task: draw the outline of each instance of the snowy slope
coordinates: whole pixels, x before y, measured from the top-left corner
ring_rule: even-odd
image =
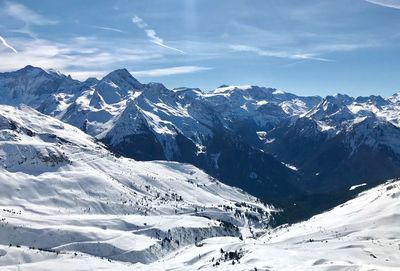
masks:
[[[400,241],[400,212],[400,181],[394,180],[362,193],[354,199],[339,206],[330,211],[314,217],[304,222],[292,225],[284,225],[275,229],[266,230],[241,228],[243,240],[236,237],[210,237],[198,242],[194,245],[188,245],[167,253],[161,258],[144,263],[133,263],[90,256],[86,253],[63,250],[59,252],[40,250],[34,247],[0,245],[0,258],[1,270],[14,270],[16,264],[20,270],[75,270],[78,265],[81,270],[101,269],[106,270],[242,270],[388,270],[398,270],[400,263],[399,249]],[[57,231],[77,231],[82,227],[88,237],[98,239],[116,236],[124,232],[124,238],[115,238],[107,241],[120,248],[129,247],[135,249],[140,249],[153,243],[155,239],[137,238],[136,233],[144,230],[128,230],[135,224],[149,223],[148,228],[165,228],[171,225],[184,223],[184,218],[163,224],[164,217],[129,216],[105,217],[100,215],[70,216],[57,215],[52,217],[52,221],[46,221],[48,231],[55,225],[65,225]],[[4,223],[15,224],[17,220],[21,220],[21,214],[13,214],[3,211],[1,215]],[[40,221],[34,216],[24,218],[24,225],[44,226]],[[201,221],[192,220],[194,224],[201,227]],[[127,222],[121,224],[121,219]],[[8,227],[3,224],[2,228]]]
[[[272,209],[264,205],[254,198],[237,189],[224,185],[193,166],[169,162],[138,162],[130,159],[116,157],[94,139],[76,128],[40,113],[26,106],[0,106],[0,179],[2,188],[0,192],[0,246],[0,266],[10,266],[18,263],[57,258],[56,252],[70,260],[75,257],[75,252],[126,262],[150,262],[177,248],[214,236],[241,236],[239,228],[249,224],[258,227],[268,226]]]
[[[256,239],[247,239],[243,241],[230,237],[217,237],[204,240],[201,246],[193,246],[182,249],[150,265],[137,265],[135,270],[397,270],[400,266],[400,256],[399,252],[400,240],[400,181],[391,181],[362,193],[358,197],[327,212],[316,216],[307,221],[289,226],[285,225],[279,228],[268,231],[262,236]]]

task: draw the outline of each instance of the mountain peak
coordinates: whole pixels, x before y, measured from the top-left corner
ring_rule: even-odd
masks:
[[[135,79],[127,69],[123,68],[124,69],[118,69],[111,72],[104,77],[101,81],[105,81],[114,83],[115,84],[120,86],[123,85],[129,85],[135,89],[139,89],[143,86],[142,85],[137,79]]]
[[[27,65],[23,68],[19,70],[44,70],[42,68],[31,65]]]
[[[333,97],[346,105],[351,104],[354,100],[354,98],[349,96],[350,95],[338,93],[333,96]]]
[[[343,106],[344,104],[342,97],[337,95],[333,96],[329,95],[327,96],[323,99],[322,103],[326,105],[327,104],[331,104]]]
[[[69,76],[64,75],[62,72],[61,72],[55,69],[44,69],[39,67],[31,66],[33,65],[28,65],[23,68],[19,70],[18,70],[14,73],[21,74],[24,76],[31,76],[35,77],[40,75],[49,76],[55,78],[66,78],[73,79]]]
[[[319,105],[318,105],[306,114],[306,116],[319,120],[323,118],[328,118],[331,116],[335,118],[339,118],[343,119],[350,118],[352,115],[351,111],[348,108],[346,104],[346,95],[340,96],[336,95],[334,96],[327,96],[321,101]]]
[[[32,65],[29,65],[25,66],[25,67],[21,69],[16,71],[18,73],[33,73],[38,74],[42,72],[46,72],[42,68],[33,66]]]
[[[111,72],[101,79],[95,87],[99,94],[104,100],[107,104],[111,104],[119,102],[123,100],[130,92],[134,92],[143,88],[143,85],[131,75],[127,69],[119,69]]]
[[[94,77],[90,77],[88,78],[83,82],[85,86],[87,86],[91,87],[97,84],[100,81],[96,78]]]
[[[117,69],[109,73],[108,75],[112,75],[127,76],[127,77],[131,76],[131,75],[127,69],[125,68],[120,68],[122,69]]]
[[[394,94],[387,99],[393,103],[400,103],[400,92],[398,92]]]
[[[240,90],[238,91],[242,90],[242,91],[250,89],[254,86],[250,85],[240,85],[232,86],[226,85],[222,85],[211,92],[216,93],[227,93],[233,91]]]
[[[107,74],[103,79],[106,78],[117,78],[115,77],[127,79],[132,79],[136,80],[127,69],[123,68],[121,69],[117,69]]]

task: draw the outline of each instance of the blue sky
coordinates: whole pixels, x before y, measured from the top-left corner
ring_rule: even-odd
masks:
[[[54,68],[82,80],[90,76],[100,77],[112,70],[125,67],[137,78],[143,82],[155,81],[164,83],[169,88],[183,86],[198,87],[206,91],[224,84],[236,85],[251,84],[273,87],[303,95],[346,93],[354,96],[376,94],[387,96],[400,90],[400,0],[254,0],[250,1],[220,0],[173,0],[59,1],[46,0],[36,1],[0,1],[0,71],[11,71],[29,64],[46,68]]]

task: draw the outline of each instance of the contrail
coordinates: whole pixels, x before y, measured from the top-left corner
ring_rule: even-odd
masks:
[[[185,54],[185,52],[179,49],[172,47],[169,46],[164,44],[164,43],[153,41],[151,41],[155,44],[168,49],[176,51],[182,54]]]
[[[9,45],[5,39],[1,36],[0,35],[0,40],[4,46],[10,49],[15,53],[18,53],[18,51],[10,45]]]
[[[185,52],[179,49],[169,46],[165,44],[163,39],[159,37],[154,29],[149,28],[148,24],[145,22],[139,17],[135,15],[132,19],[132,22],[139,28],[143,30],[151,42],[159,46],[172,50],[176,51],[182,54],[185,54]]]
[[[94,25],[93,27],[100,29],[105,30],[116,32],[123,33],[123,31],[119,29],[115,28],[108,27],[98,26]]]

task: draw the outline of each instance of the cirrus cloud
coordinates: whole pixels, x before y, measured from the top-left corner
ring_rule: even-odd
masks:
[[[57,24],[58,22],[57,21],[48,19],[39,14],[25,6],[21,4],[14,2],[6,2],[2,9],[2,13],[24,22],[27,24],[32,25],[39,25],[37,26],[46,25]]]
[[[378,5],[382,6],[396,9],[400,9],[400,0],[366,0],[367,2]]]
[[[131,72],[132,76],[145,77],[157,77],[173,75],[181,74],[185,74],[203,71],[214,69],[210,67],[194,66],[177,66],[175,67],[163,68],[157,69],[138,71]]]
[[[317,55],[310,53],[295,53],[283,51],[272,51],[266,50],[256,47],[244,45],[233,45],[230,47],[233,51],[240,52],[247,52],[254,53],[260,56],[272,57],[283,58],[298,60],[312,60],[328,62],[332,60],[323,58],[317,57]]]

